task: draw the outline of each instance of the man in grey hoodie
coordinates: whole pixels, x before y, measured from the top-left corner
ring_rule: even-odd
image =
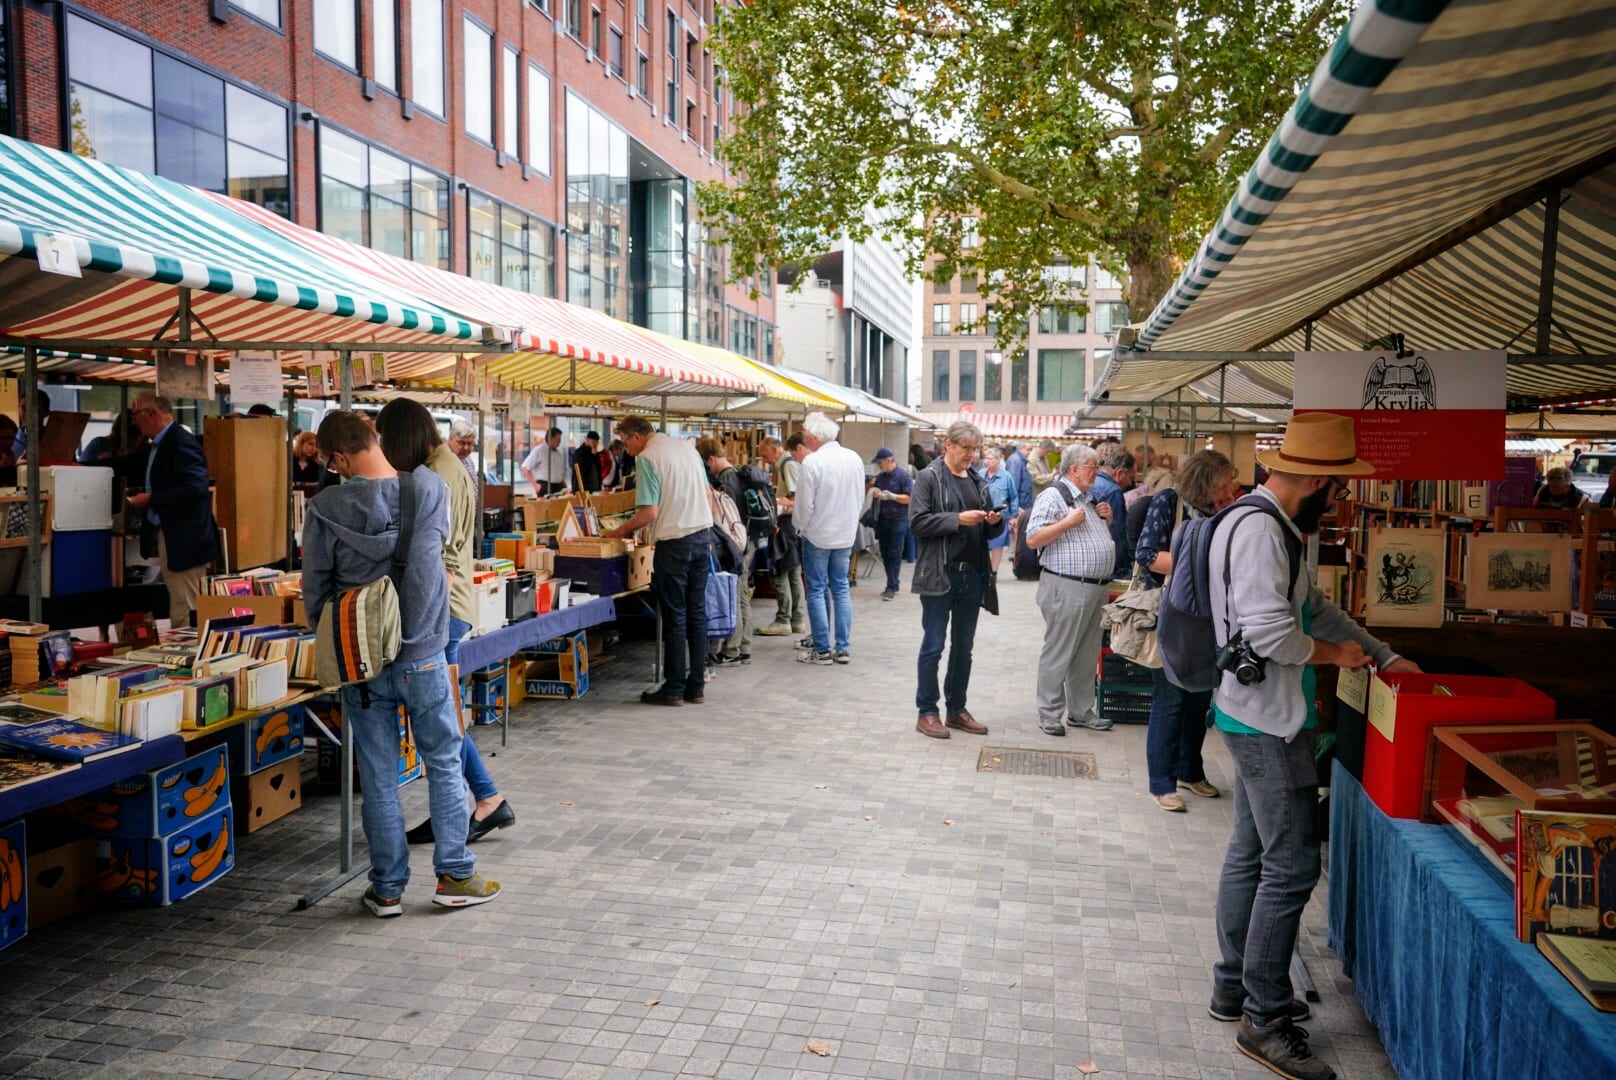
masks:
[[[409,878],[408,847],[397,791],[400,706],[406,709],[426,771],[432,820],[437,823],[433,865],[438,880],[434,903],[455,908],[488,902],[499,893],[499,885],[475,873],[475,857],[467,846],[468,806],[461,765],[459,729],[444,654],[448,632],[448,577],[441,554],[449,528],[446,485],[423,465],[409,475],[416,502],[408,558],[398,587],[402,641],[398,656],[367,683],[342,688],[344,723],[353,738],[363,791],[362,821],[371,857],[370,883],[363,902],[378,918],[402,914],[402,894]],[[320,451],[344,483],[319,493],[309,506],[304,532],[303,590],[311,624],[317,626],[324,607],[340,593],[388,575],[400,536],[400,476],[388,463],[367,420],[353,411],[327,414],[316,435]]]

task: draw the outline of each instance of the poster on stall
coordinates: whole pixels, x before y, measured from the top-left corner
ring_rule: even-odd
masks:
[[[522,438],[529,429],[532,415],[531,395],[526,391],[513,391],[510,412],[510,419],[511,429],[519,445]]]
[[[183,399],[208,400],[213,397],[212,355],[186,351],[160,350],[157,354],[157,392],[171,401],[178,401]]]
[[[1405,352],[1388,350],[1373,352],[1295,353],[1294,396],[1295,412],[1328,411],[1352,417],[1355,422],[1358,456],[1375,464],[1377,477],[1405,480],[1499,480],[1503,479],[1506,408],[1505,352]]]
[[[356,388],[374,385],[370,374],[369,357],[364,354],[351,354],[349,361],[351,366],[352,376],[351,387]]]
[[[312,363],[306,367],[305,374],[307,381],[307,396],[311,399],[324,399],[331,393],[330,368],[326,363]]]
[[[370,355],[370,375],[373,384],[379,385],[387,382],[386,354],[379,352]]]
[[[279,359],[274,353],[244,353],[236,353],[230,364],[230,396],[233,407],[260,403],[277,406],[283,397]]]
[[[456,358],[454,377],[454,392],[458,397],[469,398],[474,397],[474,388],[475,364],[472,356],[462,355]]]

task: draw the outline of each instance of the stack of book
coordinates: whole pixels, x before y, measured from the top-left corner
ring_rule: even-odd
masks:
[[[49,667],[42,668],[40,653],[41,643],[51,629],[46,625],[6,620],[0,623],[0,633],[5,633],[12,666],[12,685],[30,685],[41,681]]]
[[[268,568],[259,568],[235,574],[210,576],[205,584],[210,595],[234,596],[263,595],[302,595],[300,572],[289,573]]]

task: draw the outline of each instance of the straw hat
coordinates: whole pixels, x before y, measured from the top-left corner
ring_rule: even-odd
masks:
[[[1376,470],[1372,464],[1357,458],[1353,420],[1349,417],[1325,412],[1313,412],[1293,416],[1286,428],[1282,444],[1277,451],[1264,451],[1256,454],[1257,461],[1269,470],[1300,475],[1369,476]]]

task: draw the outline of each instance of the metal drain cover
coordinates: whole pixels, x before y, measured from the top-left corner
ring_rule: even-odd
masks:
[[[1098,779],[1097,765],[1094,753],[1077,751],[1052,751],[988,746],[981,750],[976,771],[1010,774],[1071,778]]]

